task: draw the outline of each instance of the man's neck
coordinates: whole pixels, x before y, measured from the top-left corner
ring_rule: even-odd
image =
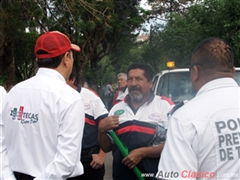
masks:
[[[120,91],[124,92],[126,90],[127,86],[120,88],[117,90]]]
[[[130,99],[130,104],[136,109],[137,109],[141,106],[146,102],[149,101],[150,97],[151,99],[151,92],[149,95],[143,98],[141,102],[133,101],[134,100]]]

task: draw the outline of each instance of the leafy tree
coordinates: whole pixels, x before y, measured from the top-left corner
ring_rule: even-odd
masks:
[[[121,40],[128,37],[134,29],[138,28],[144,21],[143,17],[144,9],[138,9],[139,2],[135,0],[129,0],[125,1],[117,0],[108,0],[100,1],[92,0],[88,1],[80,0],[39,0],[33,1],[29,0],[17,1],[8,1],[1,1],[0,7],[2,11],[0,22],[1,24],[0,32],[4,40],[1,43],[1,50],[2,54],[1,61],[3,64],[2,74],[9,66],[10,62],[13,62],[14,57],[20,57],[15,53],[20,53],[19,55],[24,55],[32,61],[34,57],[30,58],[25,52],[16,51],[17,45],[22,43],[30,45],[31,47],[33,34],[37,34],[52,30],[58,30],[68,35],[73,42],[81,45],[82,52],[77,57],[80,62],[79,64],[79,81],[83,82],[85,78],[85,70],[88,65],[94,70],[96,70],[97,64],[101,59],[115,51],[123,45]],[[16,63],[17,71],[23,68],[18,68],[27,61],[23,56],[21,58],[17,58],[19,63]],[[24,77],[21,73],[17,73],[19,76],[19,80],[27,78],[26,72]],[[14,77],[8,79],[12,84],[14,81]],[[23,41],[22,37],[26,37],[28,41]],[[4,44],[8,44],[8,47],[4,49]],[[26,33],[26,28],[31,33]],[[10,74],[14,75],[13,69]],[[15,45],[14,42],[20,42]],[[14,62],[12,66],[14,70]],[[27,64],[25,67],[29,67]],[[29,75],[32,73],[27,73]]]
[[[155,27],[151,26],[149,39],[145,44],[144,42],[143,49],[144,51],[142,56],[145,62],[146,63],[150,64],[155,72],[155,73],[159,72],[160,69],[165,69],[166,67],[166,62],[170,60],[169,59],[166,55],[164,49],[161,37],[161,34],[159,33],[159,29],[162,29],[163,25],[160,25],[160,24],[156,26]]]
[[[158,32],[161,38],[161,42],[163,50],[168,58],[174,60],[178,68],[179,67],[187,67],[190,62],[191,54],[198,43],[204,39],[208,37],[214,36],[222,38],[229,42],[233,47],[235,54],[235,65],[239,66],[239,27],[239,16],[238,7],[240,6],[240,2],[236,0],[230,2],[226,0],[205,0],[188,8],[185,13],[181,15],[177,13],[172,13],[169,21],[166,25],[164,29]]]
[[[90,1],[72,0],[64,1],[59,0],[55,1],[48,1],[46,7],[49,12],[49,19],[53,22],[49,28],[50,30],[59,29],[68,34],[74,42],[76,42],[81,45],[81,52],[79,58],[80,63],[78,64],[79,74],[79,80],[82,85],[85,78],[85,68],[90,64],[92,71],[97,70],[97,63],[104,57],[112,53],[121,46],[121,39],[130,35],[132,31],[140,26],[144,21],[137,8],[139,1],[131,0],[124,1],[118,0],[111,1],[113,0],[98,1],[94,0]]]
[[[7,81],[5,81],[7,88],[15,84],[15,66],[18,66],[18,64],[24,64],[28,67],[26,63],[29,60],[33,60],[27,55],[26,57],[22,54],[17,54],[13,49],[20,47],[28,46],[28,41],[20,42],[24,40],[28,39],[28,35],[25,31],[25,28],[29,26],[29,23],[33,17],[38,18],[37,14],[33,11],[31,11],[31,8],[35,9],[37,7],[29,1],[13,1],[11,0],[5,1],[1,0],[0,3],[0,40],[1,38],[0,45],[0,76],[5,77]],[[25,63],[17,61],[22,58],[30,58],[29,59],[25,59]],[[17,77],[21,74],[20,69],[17,69],[18,72]],[[23,49],[26,51],[26,56],[28,49]],[[33,48],[30,49],[33,51]],[[19,56],[23,55],[23,57]],[[22,44],[19,46],[17,45]]]
[[[36,74],[37,69],[37,65],[34,53],[33,48],[35,44],[38,34],[34,33],[23,33],[22,36],[18,37],[17,41],[14,44],[14,48],[15,58],[14,56],[16,67],[15,65],[16,82],[18,82],[22,81],[31,77]]]
[[[171,17],[170,18],[172,17],[168,15],[174,12],[180,14],[184,14],[184,13],[188,7],[194,3],[195,3],[196,0],[148,0],[148,4],[152,7],[152,14],[148,17],[151,18],[157,19],[161,18],[163,20],[170,20],[167,18]]]

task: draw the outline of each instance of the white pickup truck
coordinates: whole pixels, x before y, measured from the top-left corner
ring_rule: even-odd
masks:
[[[152,89],[155,95],[166,96],[172,100],[175,104],[184,100],[188,100],[192,99],[195,95],[195,93],[192,87],[190,77],[190,73],[188,68],[185,68],[181,69],[164,70],[159,73],[156,74],[153,79],[153,85]],[[236,70],[235,77],[234,77],[236,81],[239,85],[240,87],[240,68],[235,68]]]

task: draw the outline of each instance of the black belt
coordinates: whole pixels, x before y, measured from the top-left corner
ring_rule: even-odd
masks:
[[[23,173],[17,172],[13,172],[17,180],[32,180],[36,177],[33,177],[29,175]]]

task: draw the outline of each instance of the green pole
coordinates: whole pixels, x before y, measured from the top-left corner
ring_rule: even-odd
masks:
[[[112,138],[114,142],[117,146],[119,150],[120,150],[124,157],[128,156],[129,152],[128,153],[128,148],[126,146],[119,138],[116,133],[112,130],[110,130],[109,133]],[[143,179],[142,174],[141,172],[136,165],[133,169],[134,172],[138,179],[139,180],[144,180],[144,177]]]

